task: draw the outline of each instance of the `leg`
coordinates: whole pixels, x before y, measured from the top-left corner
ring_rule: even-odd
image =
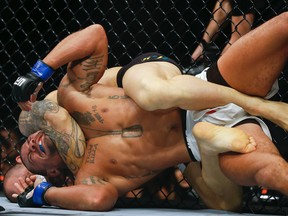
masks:
[[[219,31],[219,29],[224,22],[227,17],[227,14],[230,13],[231,9],[232,9],[230,4],[229,0],[217,0],[213,10],[213,16],[208,25],[205,31],[202,39],[209,43],[212,39]],[[192,60],[194,60],[198,59],[201,55],[203,51],[203,47],[200,43],[191,56]]]
[[[264,100],[260,98],[252,97],[243,94],[231,88],[210,83],[189,75],[182,75],[179,69],[173,64],[165,62],[150,62],[148,63],[138,64],[128,69],[123,78],[123,87],[126,94],[130,97],[141,107],[146,110],[168,109],[174,107],[178,107],[189,110],[200,110],[225,105],[229,103],[235,103],[243,108],[252,115],[261,116],[270,120],[284,129],[288,129],[288,117],[284,111],[288,109],[287,104],[280,102],[275,102]]]
[[[245,94],[253,95],[263,97],[270,91],[272,85],[280,73],[287,61],[288,49],[288,34],[287,30],[288,26],[288,12],[285,12],[268,21],[259,27],[249,32],[234,43],[218,61],[218,66],[223,77],[230,86]]]
[[[222,52],[222,56],[229,47],[241,37],[247,33],[251,30],[254,19],[254,15],[251,13],[249,13],[244,15],[238,16],[232,16],[231,31],[231,35],[230,39],[228,43],[225,47]]]
[[[206,82],[200,79],[190,75],[181,75],[181,71],[173,64],[165,62],[151,62],[135,65],[127,70],[123,78],[123,86],[125,93],[135,101],[142,108],[150,111],[160,109],[166,109],[174,107],[179,107],[185,109],[199,110],[224,105],[232,101],[242,99],[246,104],[246,98],[235,96],[239,93],[233,89],[208,82]]]
[[[278,76],[280,72],[287,60],[288,52],[288,33],[286,30],[288,27],[288,11],[271,20],[237,40],[233,45],[218,61],[220,72],[224,79],[236,90],[226,87],[203,81],[192,76],[186,75],[181,75],[180,71],[175,65],[165,62],[151,62],[135,65],[128,70],[123,78],[123,86],[126,94],[132,98],[142,108],[148,110],[165,109],[173,107],[179,107],[184,109],[199,110],[224,105],[230,103],[234,103],[242,107],[250,114],[264,117],[272,121],[285,129],[288,129],[286,121],[288,117],[278,110],[288,109],[285,104],[270,102],[247,96],[238,92],[239,91],[256,96],[265,96]]]
[[[218,153],[226,151],[249,152],[255,149],[255,141],[241,130],[234,128],[227,128],[213,125],[206,122],[201,122],[196,124],[193,129],[193,133],[197,141],[200,150],[202,163],[202,170],[200,165],[195,162],[191,162],[187,167],[184,174],[188,181],[194,188],[208,207],[216,209],[229,210],[238,210],[242,202],[242,189],[237,185],[224,176],[219,167]]]
[[[288,167],[287,163],[280,155],[278,151],[274,145],[268,137],[264,134],[262,130],[258,125],[249,123],[251,124],[244,124],[237,127],[250,135],[254,137],[257,142],[257,149],[249,154],[245,154],[225,153],[220,155],[220,165],[221,169],[225,175],[231,180],[236,183],[240,185],[247,186],[262,186],[266,188],[276,190],[288,196]]]

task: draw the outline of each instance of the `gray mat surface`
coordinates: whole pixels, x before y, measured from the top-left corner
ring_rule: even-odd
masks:
[[[0,211],[0,215],[10,216],[14,215],[19,216],[23,216],[44,215],[42,216],[51,215],[55,216],[60,215],[84,215],[107,216],[161,216],[165,215],[166,216],[177,216],[205,215],[247,215],[255,215],[253,214],[239,214],[230,212],[213,210],[189,210],[175,209],[153,208],[149,208],[151,209],[145,208],[116,208],[111,211],[107,212],[98,212],[80,211],[60,209],[55,207],[30,208],[22,208],[17,205],[19,204],[11,203],[4,197],[0,197],[0,205],[4,207],[6,211]]]

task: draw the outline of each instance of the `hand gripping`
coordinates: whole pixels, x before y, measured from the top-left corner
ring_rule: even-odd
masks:
[[[51,77],[54,72],[54,70],[49,66],[40,60],[39,59],[33,67],[32,66],[31,72],[30,72],[25,75],[18,77],[17,79],[13,84],[12,95],[12,99],[16,102],[25,102],[29,100],[31,95],[34,93],[40,82],[41,83],[42,83],[46,81]]]

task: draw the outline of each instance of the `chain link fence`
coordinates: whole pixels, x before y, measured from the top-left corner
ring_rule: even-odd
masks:
[[[17,121],[20,110],[10,97],[13,81],[20,75],[27,73],[32,65],[39,59],[43,58],[57,43],[69,34],[94,23],[100,23],[106,30],[109,42],[109,60],[108,67],[127,64],[132,58],[141,53],[155,51],[165,54],[178,62],[188,71],[195,73],[195,68],[199,67],[199,61],[191,62],[191,54],[201,42],[207,26],[210,20],[216,20],[214,6],[218,1],[221,10],[225,12],[224,22],[219,23],[217,33],[210,38],[214,49],[212,53],[213,58],[204,55],[205,64],[209,64],[216,59],[224,48],[233,32],[237,31],[237,25],[233,24],[233,17],[236,10],[246,19],[246,15],[239,2],[234,0],[115,0],[0,0],[1,47],[0,60],[0,89],[1,93],[0,97],[1,161],[1,179],[2,181],[6,172],[15,162],[15,158],[25,138],[18,132]],[[146,184],[140,189],[131,192],[117,202],[117,207],[159,207],[199,209],[206,208],[193,189],[189,187],[177,169],[171,168],[164,172],[157,178]],[[288,201],[286,197],[279,193],[258,188],[245,188],[245,198],[243,212],[269,214],[287,214]],[[253,28],[282,12],[287,10],[287,0],[252,0],[249,11],[253,11],[254,19],[250,24]],[[281,152],[284,158],[288,160],[287,133],[270,122],[267,122],[271,130],[273,140]],[[280,92],[272,99],[288,102],[288,94],[287,82],[288,70],[287,66],[279,78]],[[56,89],[64,73],[64,68],[60,68],[46,84],[44,89],[40,93],[40,100],[49,92]],[[224,9],[224,2],[230,1],[230,10]]]

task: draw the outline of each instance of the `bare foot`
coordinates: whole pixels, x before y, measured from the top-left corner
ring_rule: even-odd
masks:
[[[247,153],[256,150],[256,143],[253,137],[249,136],[241,130],[237,128],[228,128],[211,124],[207,122],[200,122],[195,125],[193,129],[193,133],[197,141],[197,143],[200,149],[201,153],[213,155],[229,151],[232,151],[242,153]]]

